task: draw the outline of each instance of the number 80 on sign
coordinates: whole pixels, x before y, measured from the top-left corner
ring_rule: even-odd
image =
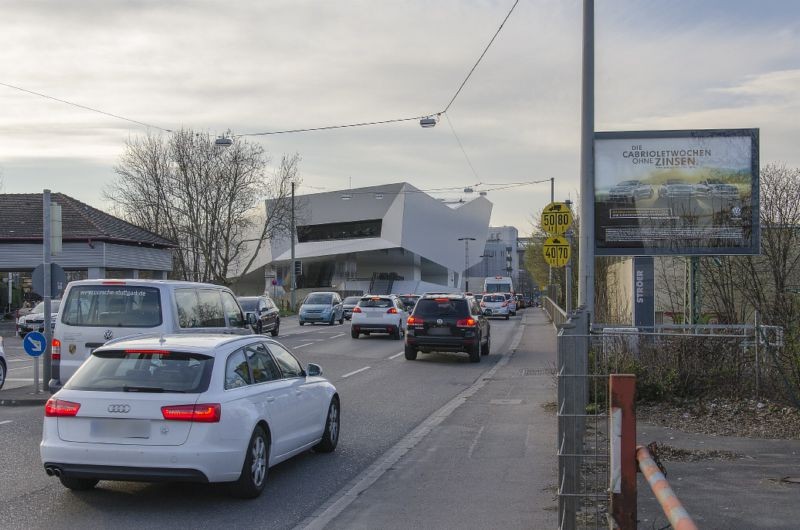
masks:
[[[567,240],[561,237],[550,237],[545,242],[543,246],[543,253],[545,261],[547,264],[553,267],[564,267],[568,262],[571,256],[571,248]]]

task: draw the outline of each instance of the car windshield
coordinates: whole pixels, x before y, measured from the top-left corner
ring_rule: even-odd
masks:
[[[159,350],[148,351],[142,350],[114,350],[94,352],[68,381],[64,388],[74,390],[116,392],[132,392],[201,393],[208,389],[214,358],[201,354],[163,351]]]
[[[258,306],[258,298],[252,297],[254,298],[238,298],[239,303],[244,311],[252,312],[256,310]]]
[[[31,311],[32,314],[40,313],[44,313],[44,302],[39,302]],[[58,312],[61,300],[51,300],[51,313],[56,313]]]
[[[359,307],[372,308],[388,308],[393,306],[392,300],[387,298],[372,297],[370,298],[363,298],[358,302]]]
[[[343,304],[348,305],[354,305],[358,303],[359,299],[359,297],[355,296],[351,297],[348,297],[344,299]]]
[[[332,295],[328,294],[312,294],[308,296],[304,304],[315,305],[330,305],[332,300]]]
[[[503,302],[505,301],[505,297],[501,295],[485,295],[482,300],[484,302],[495,303],[499,302]]]
[[[428,298],[419,300],[414,309],[414,316],[422,318],[461,317],[469,316],[469,309],[466,300],[462,299],[453,299],[445,298],[427,299]]]
[[[161,301],[159,289],[154,287],[115,285],[81,285],[71,289],[65,303],[65,309],[62,313],[61,320],[64,324],[74,326],[153,327],[160,325],[162,321]]]

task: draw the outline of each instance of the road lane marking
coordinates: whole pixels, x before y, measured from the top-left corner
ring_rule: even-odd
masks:
[[[32,364],[31,366],[24,367],[26,366],[15,368],[11,368],[7,370],[8,372],[16,370],[28,370],[32,369]]]
[[[390,359],[394,359],[404,354],[404,351],[402,351],[400,352],[395,354],[387,358]]]
[[[5,381],[8,382],[32,382],[35,380],[32,378],[6,378]]]
[[[365,371],[371,368],[369,367],[371,366],[367,366],[346,374],[342,376],[342,379],[345,379],[351,376]]]
[[[330,339],[334,339],[340,337],[345,336],[345,333],[340,333],[336,335],[330,337]]]
[[[8,424],[13,422],[13,420],[2,420],[4,421],[0,421],[0,425]]]
[[[302,348],[307,346],[315,344],[314,342],[311,342],[304,344],[293,347],[296,349]]]
[[[8,362],[22,362],[29,361],[29,359],[7,359]]]

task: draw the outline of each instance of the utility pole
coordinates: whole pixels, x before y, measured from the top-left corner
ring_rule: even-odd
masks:
[[[460,241],[464,241],[465,245],[465,266],[463,275],[465,280],[465,287],[464,292],[469,292],[469,282],[467,274],[468,266],[468,255],[469,257],[468,249],[469,241],[473,241],[477,240],[473,237],[462,237],[457,239]]]
[[[554,203],[554,177],[550,177],[550,186],[551,190],[550,197],[550,203]],[[549,289],[549,285],[551,285],[553,281],[552,275],[553,271],[552,266],[549,266],[548,275],[548,291]]]
[[[291,227],[290,231],[291,245],[291,255],[290,278],[290,295],[291,311],[295,311],[296,301],[296,292],[295,257],[295,182],[291,181]]]

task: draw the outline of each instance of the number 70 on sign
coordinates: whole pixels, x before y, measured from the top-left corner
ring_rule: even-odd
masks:
[[[545,242],[543,246],[543,255],[546,263],[553,267],[563,267],[568,263],[571,256],[571,247],[566,239],[561,237],[550,237]]]

